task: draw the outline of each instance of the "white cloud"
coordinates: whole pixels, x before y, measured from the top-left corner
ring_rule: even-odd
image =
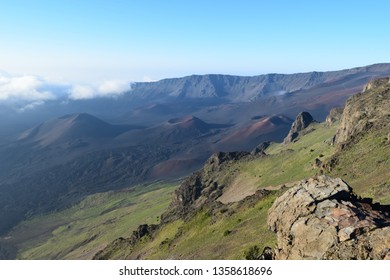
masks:
[[[22,101],[39,101],[55,99],[55,95],[45,88],[47,84],[44,80],[34,76],[28,75],[13,77],[3,74],[0,77],[0,101],[15,101],[13,100]]]
[[[35,109],[35,108],[44,104],[44,101],[35,101],[31,103],[29,103],[26,105],[25,105],[18,109],[19,112],[22,112]]]
[[[82,85],[76,85],[71,88],[69,96],[70,99],[78,100],[81,99],[89,99],[99,97],[114,97],[122,94],[130,89],[130,83],[126,81],[120,80],[107,80],[96,86]]]
[[[44,103],[45,101],[58,99],[63,101],[70,100],[88,99],[106,97],[114,97],[122,94],[130,89],[130,82],[123,80],[106,80],[100,83],[94,85],[82,84],[76,84],[74,85],[56,82],[51,82],[33,75],[12,76],[4,72],[0,71],[0,103],[7,103],[21,111],[32,109]]]
[[[120,94],[128,90],[130,90],[130,83],[126,81],[116,80],[107,80],[109,81],[104,81],[98,88],[98,92],[103,95],[115,95]]]
[[[89,86],[83,85],[76,85],[72,87],[70,91],[69,98],[72,99],[78,100],[79,99],[89,99],[95,97],[95,92],[93,88]]]

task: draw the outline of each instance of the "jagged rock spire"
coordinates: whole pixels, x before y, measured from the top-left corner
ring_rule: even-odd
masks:
[[[298,137],[300,131],[301,131],[310,125],[314,120],[310,113],[306,112],[302,112],[297,115],[296,119],[293,123],[289,132],[287,136],[282,143],[286,144],[291,142]]]

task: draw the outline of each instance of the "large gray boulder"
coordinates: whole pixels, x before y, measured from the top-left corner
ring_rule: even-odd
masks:
[[[389,208],[371,203],[370,199],[361,199],[354,195],[351,188],[342,180],[338,178],[334,179],[324,175],[302,181],[288,190],[274,202],[269,211],[267,223],[270,229],[277,233],[277,246],[275,253],[275,259],[390,259],[390,225]]]

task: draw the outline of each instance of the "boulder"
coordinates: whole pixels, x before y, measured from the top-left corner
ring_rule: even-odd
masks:
[[[277,199],[269,210],[267,223],[270,229],[277,233],[277,247],[275,251],[275,259],[382,259],[390,257],[390,207],[373,204],[371,200],[358,198],[344,181],[338,178],[335,179],[322,175],[302,181],[295,186],[286,191],[282,196]]]

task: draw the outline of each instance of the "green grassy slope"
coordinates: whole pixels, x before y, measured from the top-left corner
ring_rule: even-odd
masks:
[[[299,138],[297,142],[290,143],[286,145],[276,143],[270,146],[267,150],[269,157],[261,158],[243,164],[241,170],[248,173],[252,176],[258,178],[258,187],[273,186],[304,179],[318,173],[318,169],[313,166],[316,158],[323,161],[330,157],[333,152],[333,147],[326,143],[325,141],[332,137],[336,131],[336,127],[327,128],[322,124],[312,124],[311,127],[315,129],[307,134]]]
[[[389,131],[383,129],[368,132],[358,141],[346,149],[341,153],[337,154],[337,164],[329,174],[334,177],[340,177],[351,185],[356,193],[363,197],[371,197],[375,201],[384,204],[390,204],[390,143],[386,136],[390,133]]]
[[[149,244],[141,245],[128,257],[134,258],[146,251],[146,255],[148,259],[242,259],[246,250],[253,246],[265,244],[272,247],[276,244],[276,236],[271,232],[267,230],[266,222],[267,211],[276,197],[275,195],[270,195],[265,198],[252,205],[232,205],[227,212],[222,209],[215,213],[211,213],[207,211],[199,211],[196,216],[186,223],[174,222],[163,228]],[[177,227],[175,231],[171,229]]]
[[[245,157],[237,161],[227,162],[222,169],[213,172],[207,164],[203,169],[208,179],[226,187],[221,200],[226,205],[217,207],[213,205],[201,208],[192,218],[186,221],[178,220],[164,224],[152,237],[146,236],[134,247],[123,242],[112,243],[105,251],[111,259],[134,259],[138,258],[147,259],[243,259],[245,251],[254,246],[262,248],[266,246],[273,247],[276,241],[276,236],[268,230],[266,225],[267,211],[277,196],[284,191],[269,186],[277,186],[317,174],[320,170],[312,165],[316,158],[326,159],[332,154],[334,148],[325,142],[336,132],[336,126],[329,128],[321,124],[312,124],[311,132],[300,138],[297,142],[286,145],[274,143],[267,151],[268,156],[256,158]],[[260,199],[241,199],[244,197],[252,195],[258,190],[265,188],[272,190],[269,194]]]
[[[339,148],[329,165],[332,176],[340,176],[354,187],[355,192],[362,196],[367,196],[371,197],[376,201],[385,204],[390,204],[390,78],[386,77],[368,82],[364,92],[353,96],[347,101],[341,120],[340,126],[335,139],[336,144]]]
[[[323,161],[330,157],[333,152],[334,148],[325,142],[327,140],[333,136],[336,130],[336,126],[329,128],[324,126],[324,124],[311,124],[312,131],[302,137],[296,142],[290,143],[286,145],[278,143],[274,143],[268,148],[266,152],[268,156],[251,159],[246,159],[236,162],[230,163],[221,171],[216,176],[221,183],[229,186],[223,195],[220,199],[223,202],[237,201],[248,195],[252,194],[257,190],[263,188],[273,189],[277,186],[288,183],[304,179],[315,175],[320,171],[314,167],[315,159],[317,158]]]
[[[285,145],[276,143],[272,144],[266,151],[269,156],[254,158],[245,157],[237,161],[228,162],[223,168],[213,172],[207,164],[203,169],[210,180],[215,181],[220,185],[225,185],[224,194],[219,198],[226,206],[214,208],[215,204],[202,208],[190,219],[186,221],[178,220],[164,224],[151,236],[146,236],[134,247],[128,246],[124,251],[122,246],[109,246],[106,250],[110,259],[133,259],[137,258],[148,259],[243,259],[246,251],[253,246],[257,246],[262,250],[265,246],[274,247],[276,236],[268,230],[266,225],[267,213],[275,198],[284,191],[283,185],[310,177],[322,172],[335,177],[341,177],[353,187],[357,194],[367,197],[371,197],[383,203],[388,203],[390,198],[389,177],[389,162],[390,154],[389,143],[386,137],[388,132],[383,130],[377,130],[369,131],[351,147],[338,154],[338,163],[333,171],[328,172],[314,164],[316,158],[324,162],[331,158],[336,148],[328,144],[330,139],[335,134],[338,124],[328,127],[323,124],[313,124],[310,133],[300,137],[297,142]],[[272,190],[270,194],[258,200],[242,199],[260,189]]]
[[[118,236],[128,236],[139,224],[148,223],[157,223],[160,215],[166,208],[170,201],[172,192],[177,185],[156,183],[148,186],[141,186],[127,190],[100,193],[89,196],[78,204],[66,210],[32,218],[19,224],[11,233],[6,241],[18,245],[18,258],[23,259],[91,259],[94,254]]]

